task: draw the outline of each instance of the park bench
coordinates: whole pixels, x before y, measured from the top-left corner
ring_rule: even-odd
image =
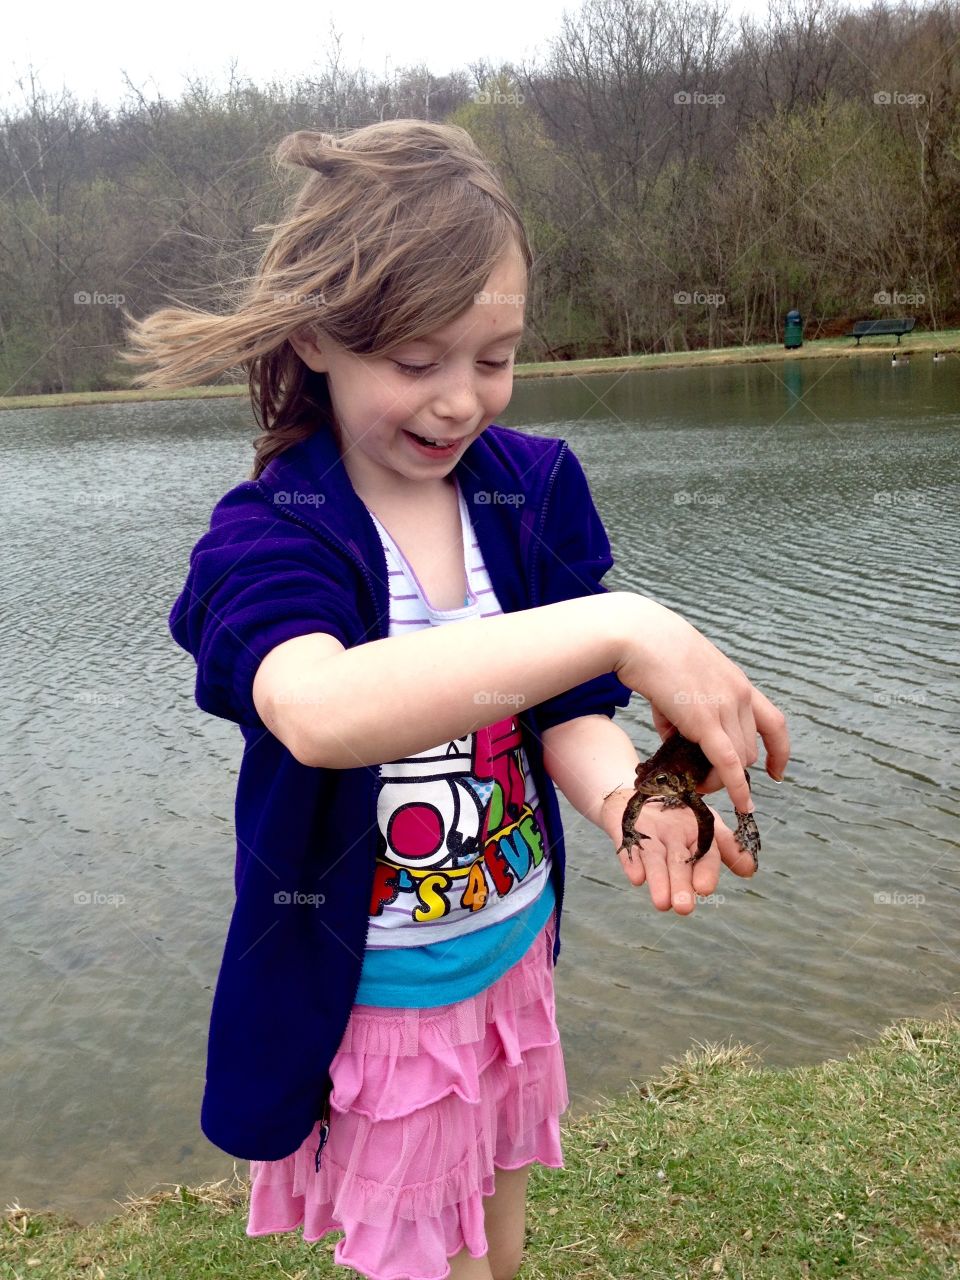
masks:
[[[855,322],[852,331],[846,335],[855,337],[859,347],[860,339],[865,336],[884,335],[896,335],[898,346],[902,335],[911,332],[915,326],[916,320],[915,316],[872,320],[864,320]]]

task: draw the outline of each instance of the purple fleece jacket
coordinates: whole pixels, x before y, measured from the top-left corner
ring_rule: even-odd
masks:
[[[376,796],[379,766],[335,770],[304,766],[268,731],[255,709],[251,689],[259,663],[280,642],[317,631],[330,633],[348,647],[388,636],[388,604],[386,559],[375,526],[350,481],[330,431],[325,427],[271,460],[258,481],[241,482],[216,503],[208,530],[192,550],[187,581],[170,614],[172,636],[197,662],[196,701],[202,710],[238,723],[245,741],[236,794],[236,897],[212,1005],[201,1128],[210,1141],[238,1159],[277,1160],[298,1150],[323,1112],[331,1089],[329,1067],[341,1041],[359,983],[377,848]],[[566,442],[491,425],[467,450],[455,468],[492,584],[504,613],[602,592],[601,580],[613,563],[607,535],[594,506],[582,468]],[[612,714],[629,701],[631,691],[609,672],[520,713],[524,743],[545,817],[556,897],[555,965],[559,954],[565,863],[562,827],[555,789],[544,769],[540,734],[548,727],[586,714]]]

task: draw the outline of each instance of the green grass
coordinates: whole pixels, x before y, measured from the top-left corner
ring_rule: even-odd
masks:
[[[930,1280],[960,1275],[960,1019],[950,1010],[939,1021],[902,1020],[846,1059],[790,1070],[766,1069],[747,1046],[699,1045],[652,1080],[599,1103],[591,1114],[564,1123],[565,1170],[534,1166],[530,1182],[527,1245],[521,1280],[745,1278],[761,1280],[844,1277],[854,1280]],[[354,1274],[331,1262],[336,1235],[307,1246],[298,1232],[249,1239],[245,1234],[246,1186],[238,1176],[233,1182],[164,1191],[130,1202],[111,1220],[82,1228],[49,1214],[11,1207],[0,1229],[0,1276],[92,1280],[258,1280],[266,1275],[301,1280]]]
[[[853,339],[842,337],[807,341],[802,348],[786,351],[780,343],[606,358],[522,364],[515,367],[515,379],[572,376],[616,372],[627,372],[687,366],[769,362],[798,359],[847,358],[861,354],[886,356],[898,349],[904,354],[933,352],[960,353],[960,328],[909,334],[897,349],[895,337],[867,338],[857,347]],[[134,401],[245,396],[248,391],[247,384],[237,384],[166,389],[132,389],[0,397],[0,409],[65,407],[89,404]]]

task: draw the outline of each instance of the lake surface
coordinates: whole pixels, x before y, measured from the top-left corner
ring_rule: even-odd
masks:
[[[583,463],[618,560],[607,584],[651,594],[702,627],[789,716],[794,750],[786,784],[777,788],[758,767],[752,776],[763,845],[761,872],[748,882],[723,872],[716,896],[685,919],[653,909],[647,889],[629,886],[606,837],[565,804],[569,869],[557,1001],[574,1113],[648,1075],[699,1040],[753,1043],[771,1065],[795,1066],[849,1053],[896,1016],[937,1014],[960,990],[957,581],[960,546],[960,359],[919,355],[895,370],[883,356],[518,382],[505,423],[569,439]],[[234,1163],[199,1132],[208,1015],[233,900],[233,798],[243,742],[238,727],[199,712],[193,700],[195,664],[169,637],[166,618],[216,499],[249,474],[255,426],[245,401],[217,400],[6,412],[0,417],[6,550],[2,580],[6,680],[0,905],[3,911],[0,1058],[6,1101],[0,1112],[0,1195],[35,1209],[54,1208],[85,1221],[117,1211],[116,1198],[231,1175]],[[657,741],[638,697],[619,718],[645,756]]]

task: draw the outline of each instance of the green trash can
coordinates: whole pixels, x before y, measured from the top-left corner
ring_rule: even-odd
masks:
[[[800,348],[803,344],[803,322],[799,310],[791,310],[786,316],[784,331],[784,348],[789,349]]]

